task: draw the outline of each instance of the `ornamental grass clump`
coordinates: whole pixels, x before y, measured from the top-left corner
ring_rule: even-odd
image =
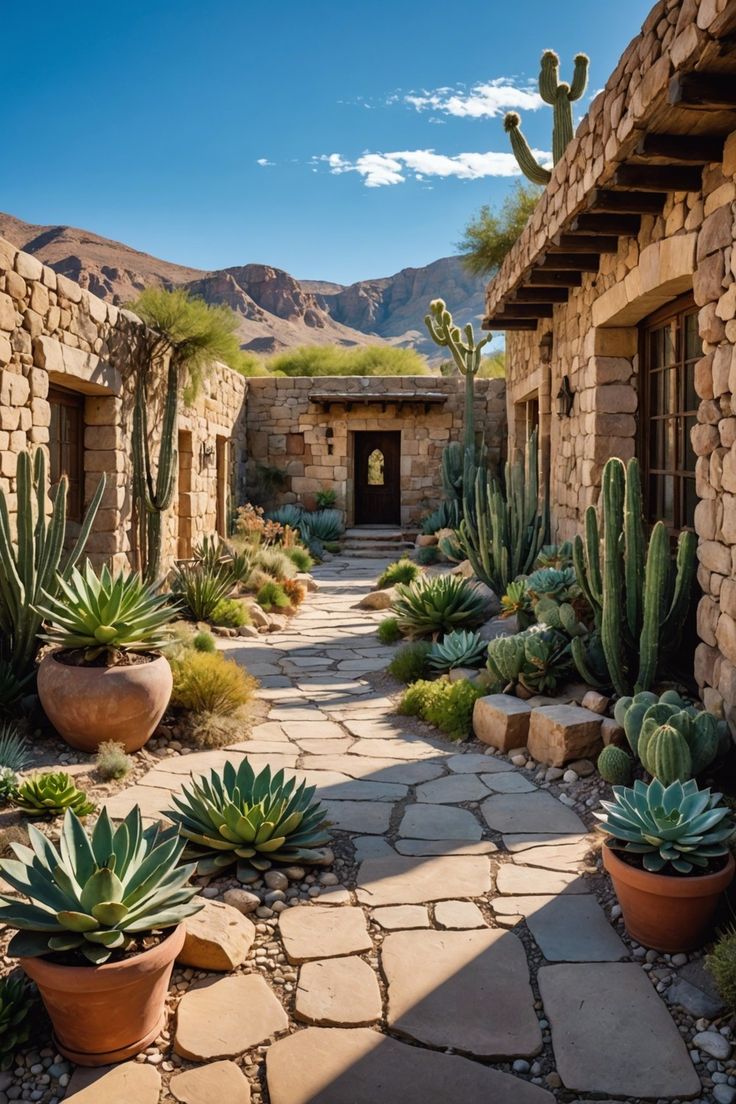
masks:
[[[281,584],[274,579],[271,579],[263,584],[258,590],[256,594],[256,600],[263,609],[268,612],[275,610],[287,610],[291,605],[289,597]]]
[[[684,782],[676,781],[666,787],[657,778],[648,783],[636,780],[632,788],[614,786],[613,800],[600,803],[603,811],[594,814],[600,823],[598,827],[610,837],[609,846],[648,872],[683,875],[696,874],[720,868],[729,852],[728,844],[735,832],[731,811],[722,801],[722,795],[706,789],[700,791],[694,779]]]
[[[483,689],[467,680],[451,682],[443,678],[435,681],[418,681],[409,686],[402,699],[398,710],[400,714],[417,716],[446,733],[454,741],[465,740],[472,730],[472,715],[475,701],[485,693]]]
[[[420,573],[418,566],[405,557],[388,566],[379,577],[376,585],[378,590],[390,587],[400,583],[411,583]]]
[[[705,963],[707,969],[710,973],[722,998],[730,1011],[736,1010],[736,928],[730,926],[719,937],[712,949],[711,953],[706,956]]]
[[[195,899],[199,889],[188,884],[195,867],[179,864],[186,843],[174,828],[163,831],[158,823],[144,829],[139,806],[135,806],[116,830],[104,808],[90,835],[71,809],[65,815],[58,847],[32,825],[29,829],[30,847],[12,844],[16,859],[0,859],[0,871],[5,881],[30,900],[28,904],[0,894],[0,923],[18,929],[8,948],[8,955],[28,957],[72,954],[79,962],[99,965],[132,949],[142,936],[174,927],[201,909],[203,903]]]
[[[64,772],[44,772],[23,780],[17,787],[12,796],[12,803],[29,816],[57,816],[70,810],[80,817],[86,816],[95,811],[96,807],[76,785],[70,776]]]
[[[104,780],[119,780],[125,777],[133,767],[133,760],[126,752],[123,744],[110,740],[101,743],[98,748],[96,756],[96,763],[97,771]]]
[[[172,594],[193,620],[209,622],[219,602],[228,596],[233,586],[232,576],[225,566],[208,567],[204,563],[178,566],[172,574],[170,583]]]
[[[378,637],[381,643],[388,645],[392,644],[399,640],[401,636],[401,632],[399,628],[397,617],[385,617],[379,624],[377,630]]]
[[[238,599],[228,598],[223,598],[217,604],[213,610],[209,620],[214,625],[232,628],[239,628],[250,623],[250,616],[244,603]]]
[[[488,607],[485,595],[477,586],[460,576],[448,574],[434,577],[424,576],[409,584],[399,584],[392,608],[402,634],[410,638],[429,636],[435,637],[461,627],[474,628],[486,619]]]
[[[295,545],[285,550],[285,553],[296,567],[297,571],[302,572],[309,572],[314,565],[314,562],[307,549],[299,545]]]
[[[326,829],[326,810],[314,799],[315,787],[302,782],[298,786],[295,778],[286,779],[283,769],[272,774],[269,765],[256,775],[245,756],[237,769],[230,763],[206,776],[194,779],[179,795],[172,794],[175,807],[165,814],[177,825],[183,839],[187,841],[186,856],[196,860],[197,873],[205,876],[218,874],[236,862],[238,880],[247,883],[256,880],[275,863],[322,863],[326,856],[322,849],[331,840]]]
[[[258,682],[234,660],[227,659],[220,652],[206,653],[190,650],[171,662],[173,685],[171,700],[172,706],[194,713],[214,713],[227,716],[244,706],[251,699]]]
[[[297,567],[289,555],[278,548],[266,548],[259,551],[255,559],[255,566],[276,580],[280,582],[288,578],[293,578],[297,571]]]
[[[389,673],[399,681],[405,684],[410,684],[426,676],[428,657],[431,651],[432,645],[424,641],[418,641],[404,645],[398,650],[391,661],[388,668]]]

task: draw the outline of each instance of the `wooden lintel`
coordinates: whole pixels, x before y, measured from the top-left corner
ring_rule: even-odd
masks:
[[[556,235],[546,248],[548,253],[564,253],[568,252],[581,253],[616,253],[618,249],[618,237],[611,235],[599,235],[564,232]]]
[[[592,232],[625,236],[632,236],[638,234],[640,227],[640,215],[631,213],[627,214],[583,212],[576,217],[567,232],[578,233],[587,233]]]
[[[708,111],[736,110],[736,82],[732,73],[722,72],[714,73],[702,72],[676,73],[671,79],[668,90],[668,102],[673,105],[694,110]]]
[[[551,253],[544,252],[535,263],[546,268],[583,272],[598,272],[600,259],[597,253]]]
[[[483,321],[483,328],[492,330],[497,329],[524,331],[533,331],[537,329],[537,321],[534,319],[521,319],[517,318],[513,319],[503,315],[493,315]]]
[[[645,158],[659,157],[669,161],[699,164],[703,165],[712,162],[721,161],[723,154],[724,139],[720,136],[663,134],[652,133],[644,136],[634,151],[638,157]]]
[[[702,166],[687,165],[627,164],[622,166],[615,172],[612,183],[614,187],[653,193],[677,191],[699,191],[702,186]]]
[[[568,297],[568,293],[566,288],[561,288],[549,287],[545,288],[539,287],[527,287],[521,286],[507,296],[507,301],[535,303],[557,303],[566,302]]]
[[[610,213],[656,214],[660,212],[666,200],[666,193],[662,192],[628,191],[613,191],[609,189],[594,189],[591,193],[589,199],[589,206],[591,210]]]
[[[533,269],[527,277],[527,282],[533,286],[544,286],[577,287],[581,286],[582,282],[582,276],[581,272],[566,271],[560,270]]]
[[[497,310],[497,315],[511,318],[516,317],[521,319],[528,318],[549,318],[553,317],[553,303],[527,303],[505,302]]]

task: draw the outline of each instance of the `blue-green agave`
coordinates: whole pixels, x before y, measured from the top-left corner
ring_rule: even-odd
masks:
[[[487,642],[483,640],[477,632],[471,632],[464,630],[457,630],[447,634],[442,641],[436,642],[431,646],[427,659],[429,667],[440,672],[445,672],[457,667],[479,667],[483,664],[486,654]]]

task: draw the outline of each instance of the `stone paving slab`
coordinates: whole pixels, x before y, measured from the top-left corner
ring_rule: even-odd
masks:
[[[250,1104],[251,1096],[249,1083],[239,1067],[233,1061],[221,1061],[173,1075],[168,1088],[172,1096],[183,1104]],[[139,1104],[136,1098],[131,1096],[129,1104]]]
[[[480,779],[492,792],[503,793],[517,793],[534,792],[537,788],[532,781],[520,773],[507,771],[491,774],[481,774]]]
[[[361,801],[348,801],[344,800],[336,801],[329,800],[323,802],[327,818],[331,825],[337,829],[350,832],[383,834],[388,831],[393,806],[385,802]]]
[[[489,796],[488,788],[481,779],[474,775],[451,774],[423,784],[417,787],[415,794],[418,802],[426,802],[438,804],[445,803],[477,802]]]
[[[484,840],[477,841],[460,839],[422,840],[402,838],[396,841],[395,850],[401,855],[421,857],[448,855],[477,855],[490,854],[496,851],[497,847],[492,841]]]
[[[486,1058],[530,1057],[542,1050],[542,1035],[534,1008],[526,955],[521,941],[509,931],[484,929],[464,931],[414,931],[393,933],[385,937],[381,951],[381,965],[388,984],[388,1023],[394,1031],[434,1047],[452,1048],[460,1053]]]
[[[266,1057],[267,1079],[271,1104],[429,1104],[447,1104],[452,1101],[461,1101],[465,1104],[555,1104],[551,1094],[523,1080],[457,1056],[418,1049],[369,1029],[349,1029],[309,1028],[271,1045]]]
[[[383,739],[356,739],[350,750],[351,754],[395,759],[405,761],[437,760],[442,754],[442,749],[418,737],[411,738],[404,735],[403,739],[399,736]]]
[[[129,1104],[134,1101],[138,1104],[158,1104],[161,1087],[161,1079],[159,1073],[153,1066],[134,1062],[126,1062],[119,1065],[102,1067],[90,1069],[79,1067],[73,1073],[64,1099],[67,1104],[104,1104]]]
[[[476,753],[452,754],[446,761],[446,766],[452,771],[458,773],[471,773],[480,774],[487,773],[514,772],[516,769],[510,761],[499,759],[494,756]]]
[[[174,1049],[180,1056],[198,1061],[237,1057],[253,1046],[263,1042],[288,1027],[288,1018],[280,1003],[264,979],[258,974],[242,974],[196,984],[184,994],[178,1006]]]
[[[370,965],[359,957],[349,956],[305,963],[301,968],[295,998],[295,1013],[297,1018],[308,1023],[320,1026],[368,1026],[380,1019],[382,1012],[382,999],[376,975]]]
[[[467,901],[444,901],[436,903],[434,911],[436,923],[442,928],[449,929],[467,929],[488,927],[479,907],[474,903]]]
[[[444,769],[441,763],[425,762],[414,762],[402,763],[390,758],[380,758],[353,754],[325,755],[318,754],[305,754],[301,760],[301,768],[306,769],[333,770],[352,777],[373,780],[377,782],[406,785],[414,785],[427,782],[440,776]],[[312,753],[312,745],[306,745],[307,752]]]
[[[400,824],[399,832],[402,837],[424,839],[460,839],[480,840],[482,835],[481,826],[470,811],[446,805],[417,804],[408,806]]]
[[[367,927],[365,916],[362,909],[351,906],[335,909],[314,905],[288,909],[279,914],[279,930],[287,957],[291,963],[356,954],[371,950],[373,946]]]
[[[572,871],[578,871],[583,864],[591,846],[590,841],[583,841],[579,843],[531,847],[514,853],[514,862],[517,864],[542,867],[549,870]]]
[[[323,770],[299,770],[296,775],[300,780],[305,779],[310,786],[316,786],[318,799],[340,800],[397,801],[403,800],[408,795],[408,788],[403,785],[367,779],[355,779],[335,771]]]
[[[609,922],[592,894],[562,896],[535,896],[496,898],[491,905],[498,916],[522,915],[547,962],[613,962],[628,957],[629,951]]]
[[[485,856],[468,855],[416,858],[394,855],[366,859],[360,865],[357,877],[357,894],[360,902],[372,906],[425,903],[438,900],[468,897],[481,897],[491,890],[490,864]]]
[[[399,906],[390,906],[374,909],[371,914],[373,920],[386,930],[395,930],[425,928],[431,927],[427,907],[419,905],[401,905]]]
[[[514,863],[505,863],[498,869],[496,880],[497,892],[502,895],[525,895],[580,894],[589,892],[589,887],[586,881],[575,872],[548,870],[537,867],[529,867],[519,866]]]
[[[577,814],[562,804],[551,794],[540,791],[535,793],[507,794],[495,794],[486,800],[480,808],[489,828],[502,833],[528,832],[585,834],[585,827]]]
[[[524,852],[532,848],[551,847],[558,847],[562,845],[572,845],[587,842],[587,847],[591,846],[590,839],[580,832],[550,833],[535,833],[512,833],[503,835],[503,843],[507,850],[513,854]]]
[[[634,963],[547,965],[539,970],[538,982],[545,1013],[551,1025],[552,1041],[558,1072],[566,1088],[584,1092],[651,1098],[695,1096],[700,1092],[700,1080],[692,1064],[685,1044],[667,1010],[644,972]]]

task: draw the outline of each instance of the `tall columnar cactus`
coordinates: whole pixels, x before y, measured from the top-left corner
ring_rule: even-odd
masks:
[[[72,549],[65,556],[67,477],[62,475],[54,497],[50,516],[46,516],[46,497],[48,492],[46,453],[39,448],[33,457],[28,451],[20,453],[17,460],[16,484],[17,492],[17,536],[13,536],[6,493],[0,489],[0,656],[8,660],[16,676],[22,680],[32,674],[38,634],[42,619],[36,608],[42,600],[42,592],[54,596],[58,593],[57,575],[68,578],[84,549],[105,488],[105,475],[101,478]]]
[[[452,315],[441,298],[430,302],[429,312],[424,320],[431,339],[440,347],[448,348],[459,371],[465,378],[465,409],[464,442],[465,450],[475,451],[474,402],[474,381],[481,365],[481,351],[491,338],[491,334],[486,335],[476,342],[471,322],[464,327],[464,341],[460,327],[454,324]]]
[[[553,136],[552,151],[554,165],[560,160],[573,136],[572,102],[581,97],[587,86],[589,59],[583,52],[575,56],[573,80],[570,84],[559,81],[559,57],[553,50],[547,50],[542,53],[539,80],[539,89],[542,99],[553,107]],[[551,179],[551,171],[538,164],[520,128],[520,116],[515,112],[510,112],[505,115],[504,127],[509,135],[513,151],[524,175],[535,184],[544,185]]]
[[[475,506],[473,515],[464,517],[458,532],[460,544],[476,575],[500,596],[505,593],[510,582],[520,575],[529,573],[545,541],[548,527],[548,507],[539,501],[537,430],[530,437],[524,458],[518,457],[506,463],[504,485],[489,479],[486,470],[478,470],[475,485]]]
[[[676,651],[689,607],[696,564],[697,537],[691,531],[679,534],[676,559],[673,565],[666,526],[660,521],[653,526],[647,547],[641,504],[641,485],[638,461],[632,458],[626,467],[619,458],[611,458],[604,468],[598,514],[592,505],[585,513],[585,541],[577,535],[572,551],[578,582],[592,608],[612,687],[621,695],[650,690],[668,655]],[[573,654],[580,673],[585,677],[586,664],[581,645],[573,640]],[[599,524],[603,530],[602,545]]]
[[[162,518],[172,501],[174,491],[177,463],[176,432],[179,404],[179,366],[177,358],[172,354],[169,362],[157,468],[154,476],[151,458],[147,405],[149,398],[145,384],[147,374],[143,371],[137,384],[132,436],[134,496],[138,505],[139,548],[146,581],[151,584],[158,580],[161,564],[162,538]]]

